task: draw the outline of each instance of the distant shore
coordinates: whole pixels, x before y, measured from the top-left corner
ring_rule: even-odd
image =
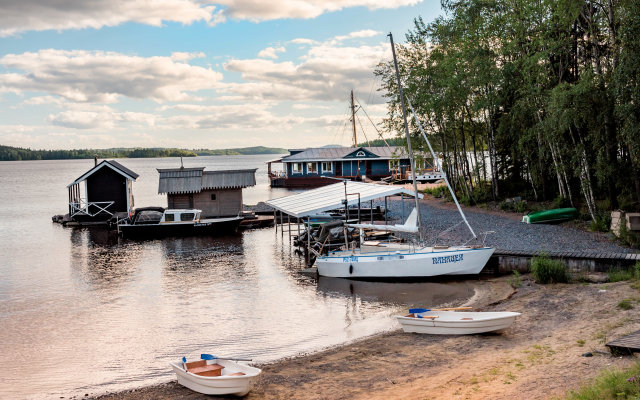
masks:
[[[525,275],[522,288],[514,289],[508,283],[509,277],[482,281],[476,294],[467,304],[481,311],[517,311],[522,313],[514,325],[502,333],[462,336],[441,336],[406,334],[400,330],[375,336],[343,346],[262,366],[263,372],[246,399],[384,399],[393,398],[416,399],[432,398],[499,399],[538,399],[561,396],[587,382],[603,370],[613,368],[625,368],[636,362],[634,357],[612,357],[604,346],[605,342],[640,328],[640,313],[639,309],[621,310],[616,307],[620,299],[638,295],[628,282],[605,284],[575,284],[537,285]],[[174,379],[168,383],[94,397],[101,400],[122,399],[210,399],[177,384]],[[580,356],[591,351],[592,357]]]

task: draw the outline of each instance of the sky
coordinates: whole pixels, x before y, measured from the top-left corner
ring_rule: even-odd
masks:
[[[290,148],[352,144],[349,99],[351,89],[363,109],[357,113],[358,142],[379,138],[373,124],[386,114],[386,105],[379,88],[380,81],[373,73],[377,64],[392,59],[387,33],[391,32],[400,44],[418,16],[429,22],[441,14],[440,0],[220,0],[214,3],[197,0],[0,0],[0,145],[45,149],[133,147],[172,147],[192,149],[210,149],[259,146]]]

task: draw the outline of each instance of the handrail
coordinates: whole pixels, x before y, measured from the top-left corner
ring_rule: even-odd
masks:
[[[81,200],[77,202],[70,202],[69,204],[71,208],[70,217],[81,214],[83,215],[87,215],[92,217],[104,212],[112,216],[114,214],[106,209],[114,204],[114,201],[92,202],[86,202]],[[93,213],[88,210],[92,206],[97,207],[98,211]]]

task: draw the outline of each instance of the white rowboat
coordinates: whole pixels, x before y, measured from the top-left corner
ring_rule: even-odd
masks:
[[[177,377],[178,383],[190,389],[203,394],[212,395],[229,395],[244,396],[250,391],[252,383],[261,372],[261,369],[240,364],[230,360],[215,359],[213,360],[203,360],[189,363],[175,362],[171,362],[170,364]]]
[[[511,326],[517,317],[521,315],[519,312],[468,312],[446,311],[427,311],[422,313],[410,314],[406,316],[398,316],[396,317],[405,332],[409,332],[431,334],[449,334],[453,335],[472,334],[495,331],[507,328]]]

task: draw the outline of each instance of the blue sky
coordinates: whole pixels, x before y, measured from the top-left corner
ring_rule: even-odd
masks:
[[[429,21],[441,14],[439,0],[221,0],[217,3],[205,3],[198,0],[149,0],[142,2],[119,0],[22,0],[0,3],[0,144],[41,149],[132,147],[225,148],[261,145],[277,147],[321,146],[328,144],[350,145],[351,136],[348,127],[348,98],[350,89],[375,122],[385,114],[386,106],[377,89],[379,82],[373,73],[376,64],[392,57],[386,34],[392,31],[395,41],[400,43],[418,15]],[[377,134],[362,112],[359,118],[369,139],[377,138]]]

